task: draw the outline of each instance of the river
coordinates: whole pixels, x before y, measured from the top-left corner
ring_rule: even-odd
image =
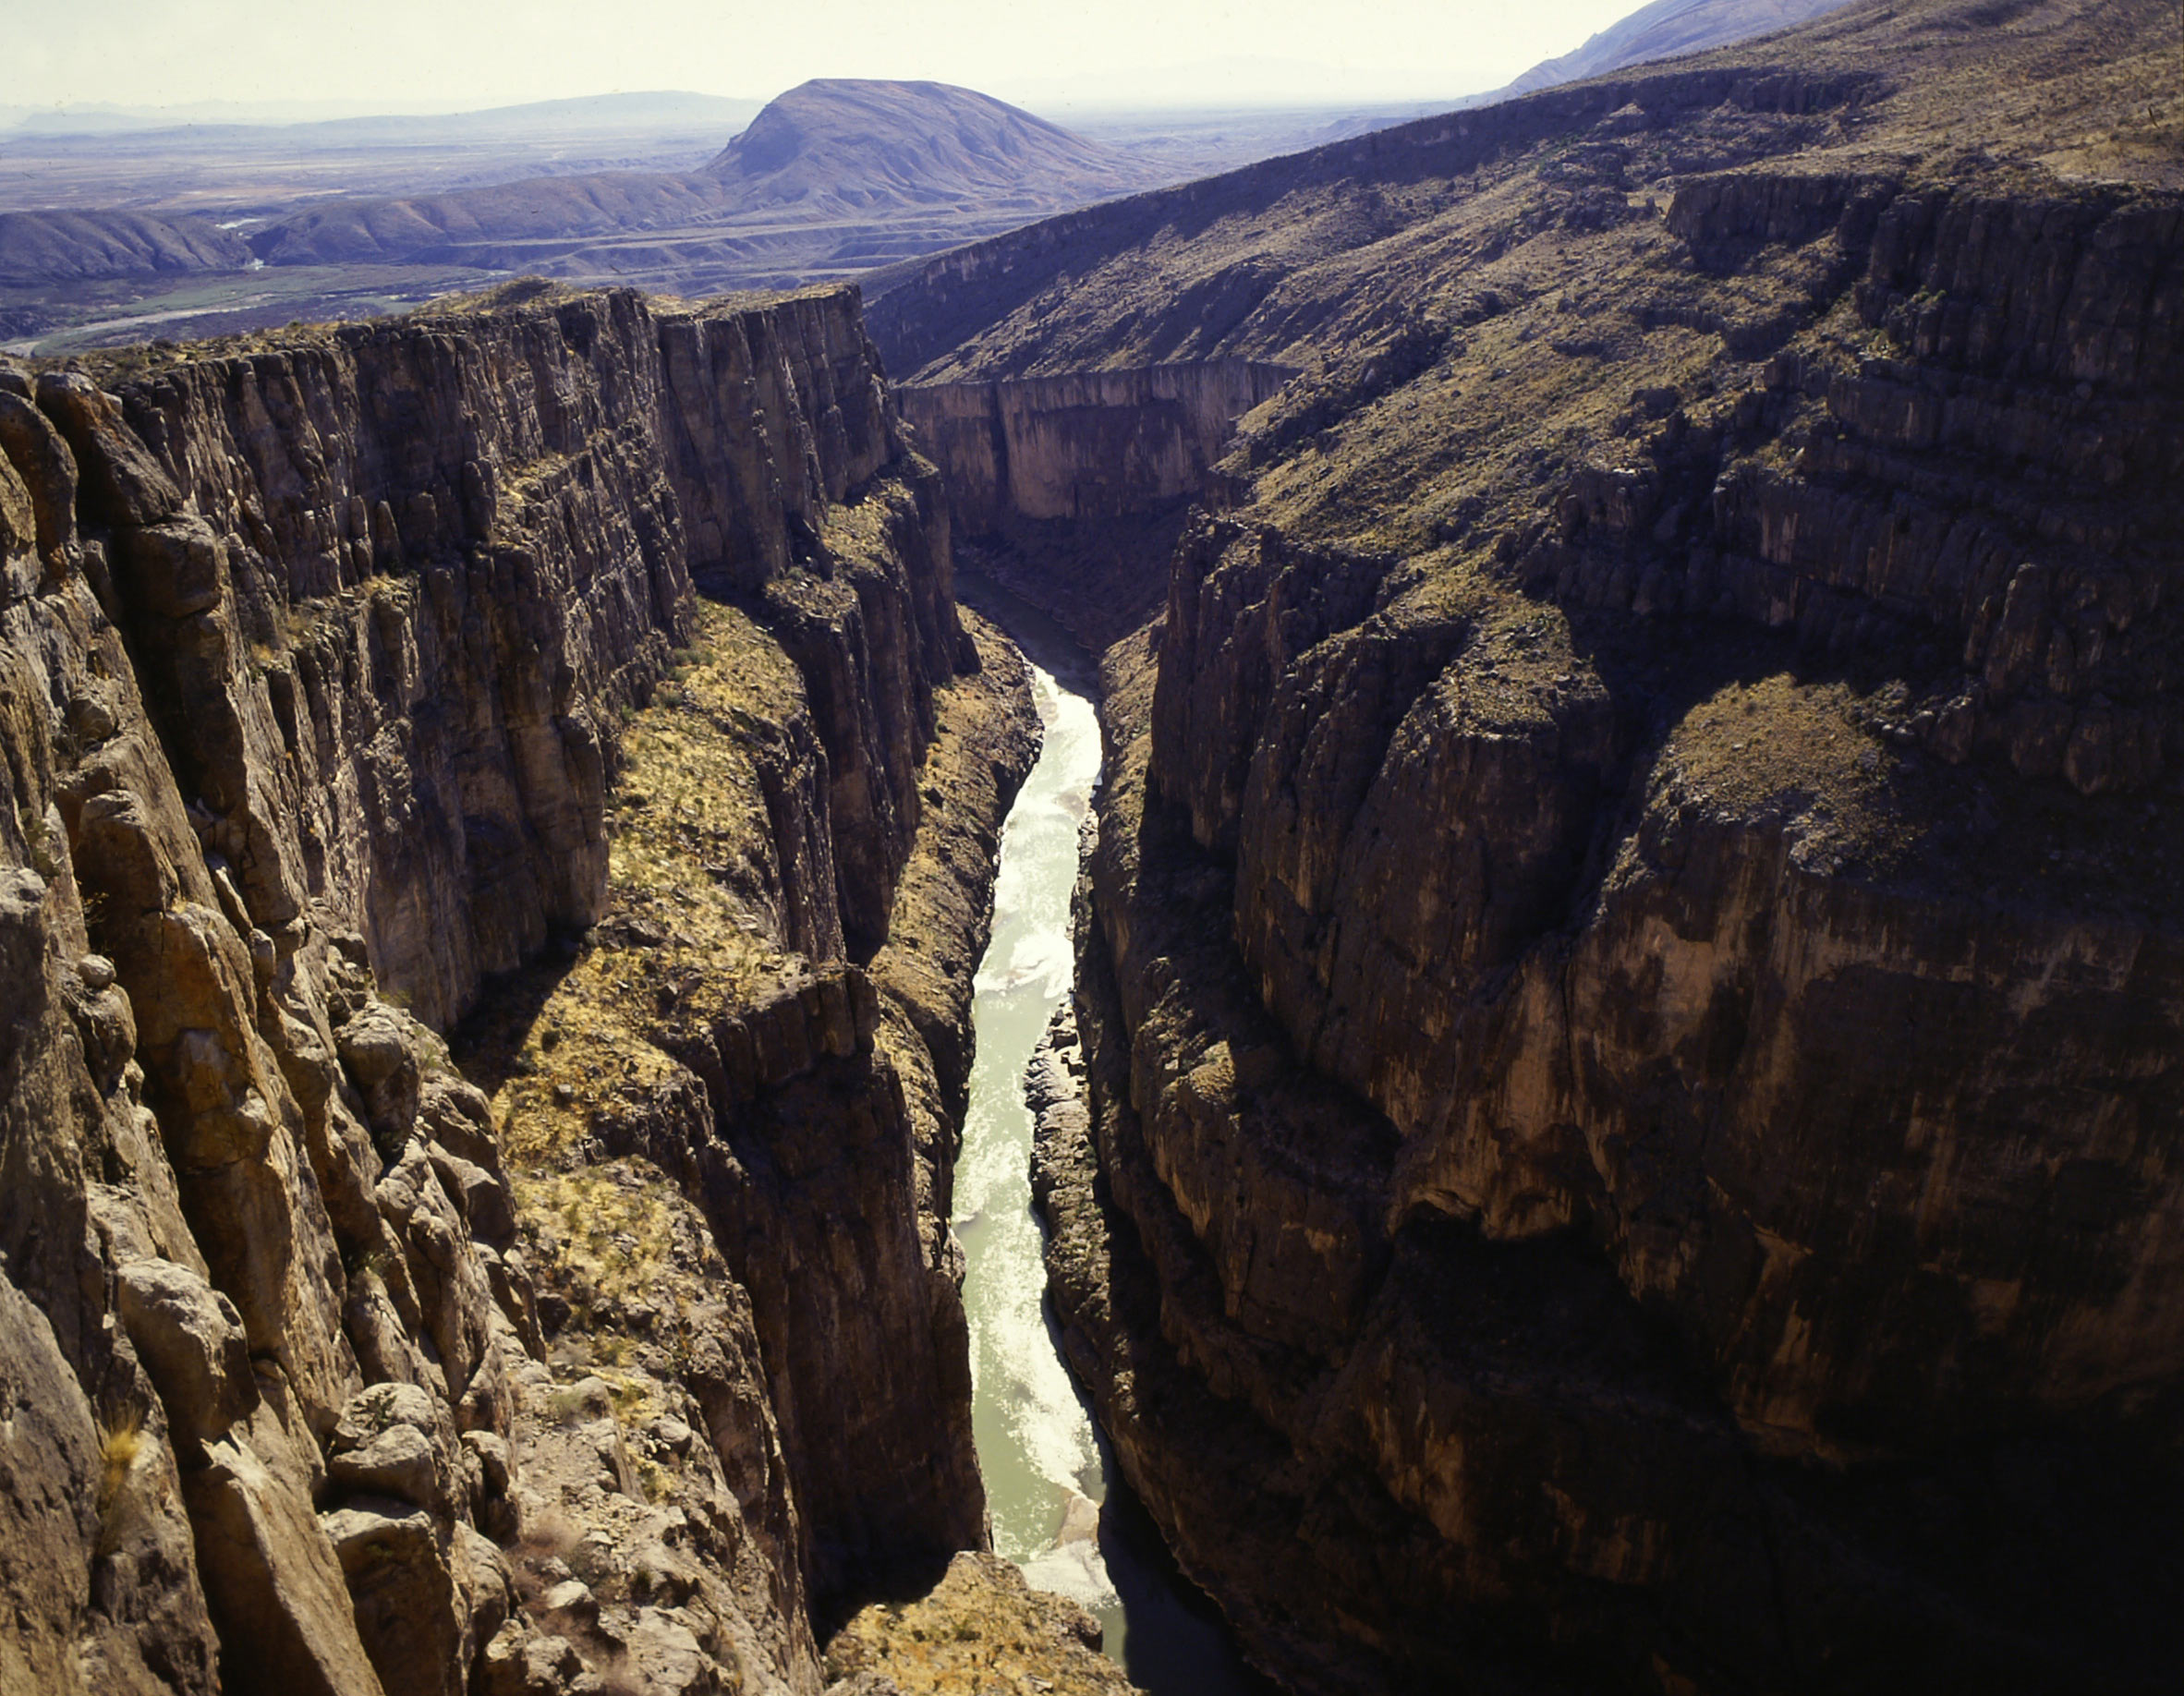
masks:
[[[1101,1617],[1107,1651],[1152,1696],[1216,1696],[1268,1690],[1240,1661],[1216,1610],[1178,1572],[1147,1517],[1109,1469],[1100,1438],[1060,1354],[1044,1301],[1043,1231],[1031,1207],[1028,1179],[1033,1119],[1022,1097],[1025,1068],[1052,1013],[1070,990],[1074,966],[1068,920],[1080,832],[1100,775],[1100,743],[1089,662],[1060,627],[1006,591],[967,577],[958,585],[965,600],[1003,626],[1032,660],[1043,748],[1002,829],[991,941],[976,979],[976,1057],[955,1190],[957,1231],[969,1263],[964,1293],[971,1331],[975,1434],[999,1553],[1019,1565],[1034,1585],[1072,1596]]]

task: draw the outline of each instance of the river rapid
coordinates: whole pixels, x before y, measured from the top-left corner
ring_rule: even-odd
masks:
[[[958,585],[966,600],[1003,627],[1033,660],[1035,694],[1044,733],[1041,753],[1002,828],[991,940],[976,979],[976,1056],[955,1186],[956,1230],[968,1259],[964,1295],[970,1325],[976,1437],[998,1553],[1019,1565],[1035,1586],[1069,1595],[1101,1617],[1108,1654],[1154,1696],[1212,1696],[1267,1689],[1243,1666],[1214,1608],[1178,1573],[1152,1525],[1118,1478],[1110,1480],[1101,1441],[1060,1353],[1044,1302],[1043,1230],[1031,1207],[1028,1173],[1034,1123],[1022,1091],[1025,1067],[1051,1015],[1070,991],[1074,971],[1069,907],[1078,867],[1079,835],[1099,779],[1101,752],[1090,664],[1059,627],[1007,592],[974,580]]]

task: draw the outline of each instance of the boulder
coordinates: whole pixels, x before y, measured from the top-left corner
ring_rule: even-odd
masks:
[[[323,1517],[354,1605],[357,1631],[384,1687],[401,1696],[464,1696],[463,1622],[454,1574],[434,1522],[423,1512],[404,1511],[407,1504],[368,1497]]]
[[[256,1408],[258,1397],[241,1317],[231,1301],[191,1269],[164,1259],[146,1258],[127,1263],[116,1275],[118,1308],[129,1339],[152,1378],[177,1439],[192,1445],[212,1443]]]
[[[284,1696],[386,1696],[360,1637],[339,1558],[306,1496],[279,1480],[249,1448],[230,1438],[208,1446],[208,1464],[183,1475],[184,1494],[195,1534],[199,1566],[223,1649],[223,1666],[231,1689],[278,1691]]]

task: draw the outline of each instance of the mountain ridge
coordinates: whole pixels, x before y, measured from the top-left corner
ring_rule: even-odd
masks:
[[[1513,79],[1492,98],[1507,98],[1681,55],[1734,45],[1772,31],[1790,28],[1845,6],[1849,0],[1656,0],[1591,36],[1570,53],[1540,62]]]

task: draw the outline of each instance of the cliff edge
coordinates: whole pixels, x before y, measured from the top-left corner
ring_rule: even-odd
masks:
[[[1032,753],[1022,680],[958,623],[932,473],[906,452],[852,294],[786,296],[661,309],[637,296],[515,289],[407,321],[127,356],[91,369],[0,370],[0,638],[11,806],[0,813],[7,1096],[0,1135],[0,1314],[11,1439],[0,1474],[0,1690],[549,1692],[598,1688],[819,1690],[812,1616],[984,1541],[945,1197],[967,1006],[991,866],[952,844],[997,823]],[[679,1059],[633,1042],[524,1094],[573,994],[607,960]],[[689,811],[639,829],[628,778],[683,772],[682,750],[722,774]],[[464,1017],[516,1038],[498,1076],[466,1036],[467,1077],[443,1036]],[[889,964],[911,937],[943,940],[928,974]],[[706,926],[737,945],[688,950]]]

